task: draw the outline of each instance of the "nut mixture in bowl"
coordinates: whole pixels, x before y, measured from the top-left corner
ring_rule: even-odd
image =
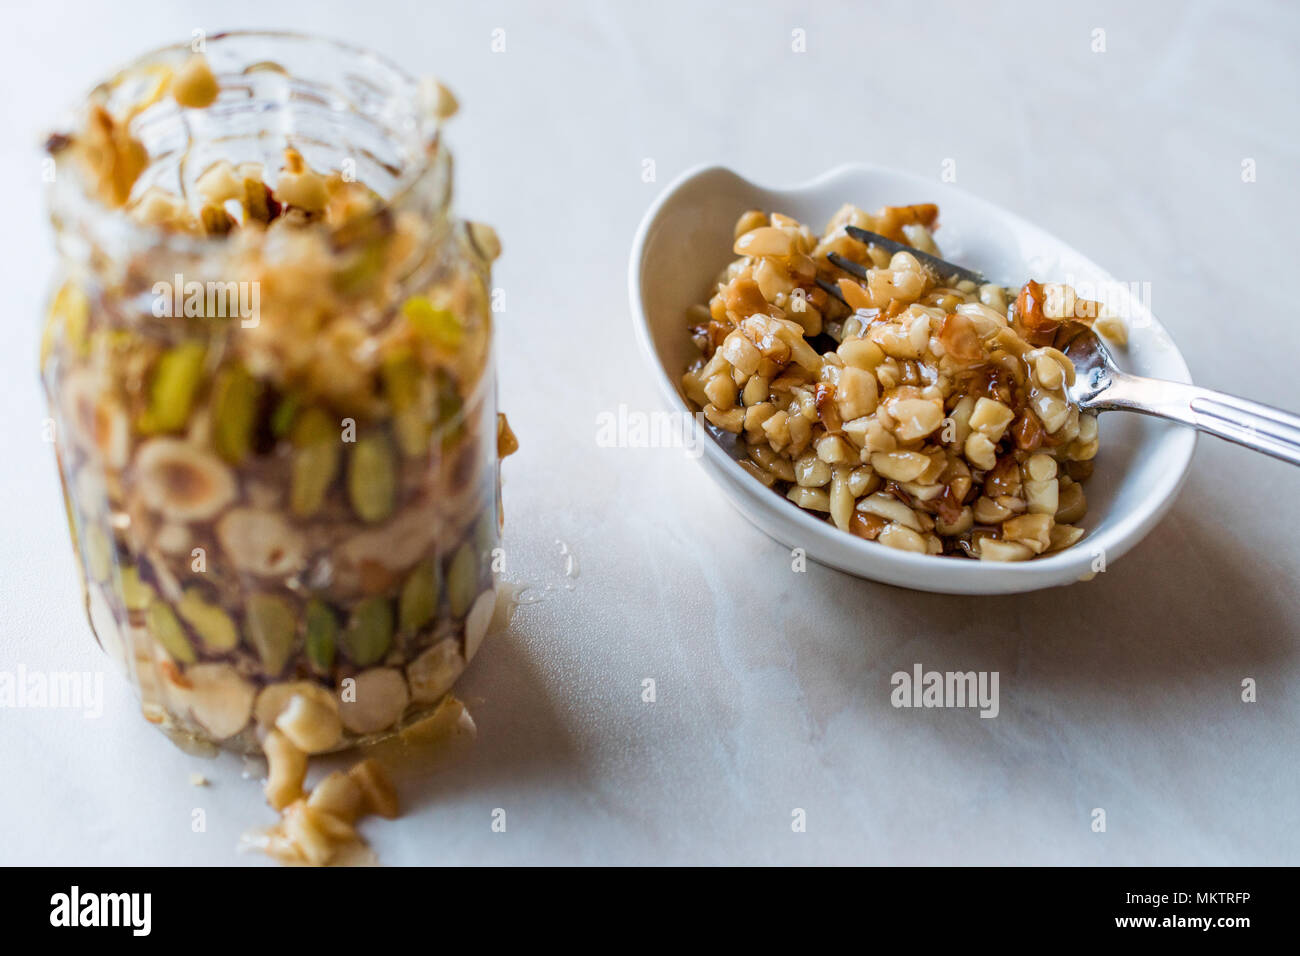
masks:
[[[830,221],[821,237],[791,217],[749,210],[736,223],[734,251],[739,257],[723,271],[708,302],[687,311],[700,356],[681,377],[684,393],[715,429],[733,434],[746,455],[739,464],[757,480],[854,535],[908,552],[1018,562],[1068,547],[1081,539],[1087,504],[1084,488],[1098,450],[1097,418],[1071,403],[1066,392],[1076,373],[1064,351],[1071,319],[1095,325],[1113,338],[1123,337],[1123,326],[1067,286],[1028,282],[1019,290],[965,280],[946,284],[909,252],[891,253],[851,237],[843,227],[854,225],[933,255],[938,208],[925,204],[884,208],[873,215],[847,204]],[[862,281],[827,260],[833,252],[868,269]],[[837,287],[843,302],[817,284],[819,277]]]

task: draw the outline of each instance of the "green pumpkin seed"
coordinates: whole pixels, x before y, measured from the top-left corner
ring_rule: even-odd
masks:
[[[465,427],[463,412],[463,402],[455,380],[443,370],[439,370],[437,378],[436,411],[436,425],[442,432],[442,447],[449,450],[464,435]]]
[[[392,421],[393,430],[402,453],[408,458],[417,459],[423,458],[428,453],[432,428],[430,417],[418,408],[411,408],[394,414]]]
[[[290,508],[295,516],[309,517],[320,509],[338,472],[340,452],[340,437],[332,419],[319,408],[308,408],[300,414],[294,427],[292,439],[296,449],[291,464]]]
[[[439,583],[437,573],[437,566],[432,559],[425,559],[417,564],[404,582],[399,601],[399,626],[402,633],[412,634],[432,620],[436,612],[439,594]]]
[[[308,517],[314,514],[321,508],[338,469],[339,450],[335,445],[321,444],[297,450],[294,454],[291,470],[290,508],[295,516]]]
[[[313,666],[318,672],[327,673],[332,669],[336,651],[338,624],[333,611],[322,601],[313,598],[305,607],[306,653]]]
[[[231,650],[239,644],[239,635],[237,627],[230,615],[217,605],[206,601],[197,587],[191,587],[186,589],[176,607],[177,613],[198,635],[207,649],[215,651]]]
[[[181,623],[169,605],[162,601],[154,601],[149,607],[146,613],[146,625],[150,634],[173,658],[184,663],[194,663],[197,658],[193,647]]]
[[[357,665],[363,667],[376,663],[386,654],[391,644],[393,629],[393,615],[388,600],[376,597],[366,599],[357,604],[353,611],[343,635],[343,641],[351,660]]]
[[[449,350],[457,350],[463,341],[465,333],[464,323],[450,310],[435,307],[428,298],[423,296],[416,296],[409,299],[403,304],[402,312],[414,331],[420,336],[438,347]]]
[[[460,617],[467,613],[478,591],[478,556],[472,544],[466,543],[459,548],[453,556],[447,575],[449,605],[453,616]]]
[[[303,410],[294,423],[291,435],[291,441],[295,448],[303,448],[318,444],[338,444],[340,440],[340,431],[336,422],[329,414],[317,407],[310,407]]]
[[[138,611],[146,609],[157,595],[151,585],[141,579],[138,568],[134,566],[128,565],[121,568],[120,575],[121,594],[123,605],[128,611]]]
[[[187,422],[195,395],[199,386],[206,350],[204,344],[191,342],[170,348],[159,358],[154,368],[150,386],[148,407],[137,423],[141,432],[148,434],[179,431]]]
[[[246,632],[249,642],[257,652],[267,675],[274,677],[282,672],[292,650],[296,628],[296,620],[294,608],[288,600],[272,594],[252,594],[246,604]]]
[[[386,358],[381,366],[381,376],[386,397],[394,409],[399,411],[410,407],[418,401],[421,371],[419,365],[409,351],[404,350]]]
[[[386,396],[393,410],[393,429],[399,446],[404,455],[411,458],[420,458],[427,454],[433,425],[433,411],[430,397],[426,397],[425,374],[418,362],[408,352],[388,358],[382,365],[381,374]]]
[[[270,423],[271,434],[276,438],[282,438],[289,434],[294,424],[300,402],[297,396],[291,394],[284,397],[276,406],[271,416]]]
[[[234,364],[222,370],[217,377],[213,387],[212,418],[212,440],[217,453],[231,464],[238,464],[248,455],[252,448],[262,385],[240,365]]]
[[[383,433],[372,433],[359,438],[351,454],[348,478],[348,491],[354,510],[363,521],[374,523],[385,520],[393,513],[396,497],[397,465],[390,440]]]
[[[107,580],[112,570],[113,558],[113,550],[108,537],[103,528],[96,524],[91,524],[86,531],[86,561],[87,571],[92,579],[99,583]]]

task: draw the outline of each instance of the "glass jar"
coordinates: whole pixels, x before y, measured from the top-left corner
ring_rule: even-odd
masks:
[[[497,250],[492,230],[455,221],[451,213],[451,160],[438,131],[453,99],[437,84],[420,83],[365,50],[299,35],[248,33],[208,37],[202,58],[220,86],[214,101],[200,107],[179,89],[195,52],[184,46],[149,54],[96,89],[67,129],[49,139],[54,175],[48,198],[62,264],[48,312],[40,359],[67,511],[93,632],[138,688],[144,715],[176,736],[249,752],[289,710],[307,752],[326,752],[394,731],[434,709],[480,646],[495,607],[493,564],[500,534],[499,429],[491,348],[490,263]]]

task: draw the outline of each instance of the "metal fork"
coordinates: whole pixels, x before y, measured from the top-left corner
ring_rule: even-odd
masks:
[[[1065,335],[1069,343],[1063,350],[1076,367],[1076,382],[1068,388],[1068,397],[1082,409],[1131,411],[1183,424],[1295,465],[1300,465],[1300,416],[1242,398],[1191,385],[1132,375],[1119,370],[1106,346],[1090,327],[1073,320],[1066,323]],[[890,252],[907,251],[940,279],[968,279],[982,285],[989,281],[979,273],[854,226],[846,226],[847,233],[861,241],[879,246]],[[832,252],[828,258],[833,264],[856,277],[866,279],[867,269]],[[835,285],[819,278],[817,284],[841,302],[845,301]]]
[[[1093,330],[1079,322],[1070,321],[1065,334],[1074,336],[1064,351],[1076,368],[1076,381],[1068,390],[1069,397],[1083,409],[1131,411],[1179,423],[1296,465],[1300,465],[1300,416],[1267,405],[1192,385],[1130,375],[1117,368],[1108,350]]]
[[[890,253],[906,252],[913,256],[939,281],[946,284],[956,281],[969,280],[980,286],[990,281],[980,273],[949,262],[925,252],[881,235],[849,224],[845,229],[850,236],[866,244],[879,246]],[[833,252],[826,257],[832,264],[858,278],[865,280],[868,276],[868,269]],[[818,278],[817,285],[842,303],[847,304],[841,292],[834,283]]]

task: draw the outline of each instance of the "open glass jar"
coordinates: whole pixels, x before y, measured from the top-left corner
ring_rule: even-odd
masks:
[[[478,649],[496,606],[492,563],[501,530],[499,452],[513,450],[513,436],[497,413],[491,348],[490,265],[498,250],[492,230],[455,221],[451,214],[451,160],[438,132],[455,101],[437,84],[419,83],[378,57],[345,45],[291,34],[225,34],[208,38],[199,57],[187,46],[151,53],[95,90],[66,131],[49,139],[55,174],[49,201],[63,266],[51,300],[40,358],[67,509],[93,631],[137,685],[146,717],[176,735],[250,752],[293,701],[301,749],[321,753],[392,731],[432,710]]]

